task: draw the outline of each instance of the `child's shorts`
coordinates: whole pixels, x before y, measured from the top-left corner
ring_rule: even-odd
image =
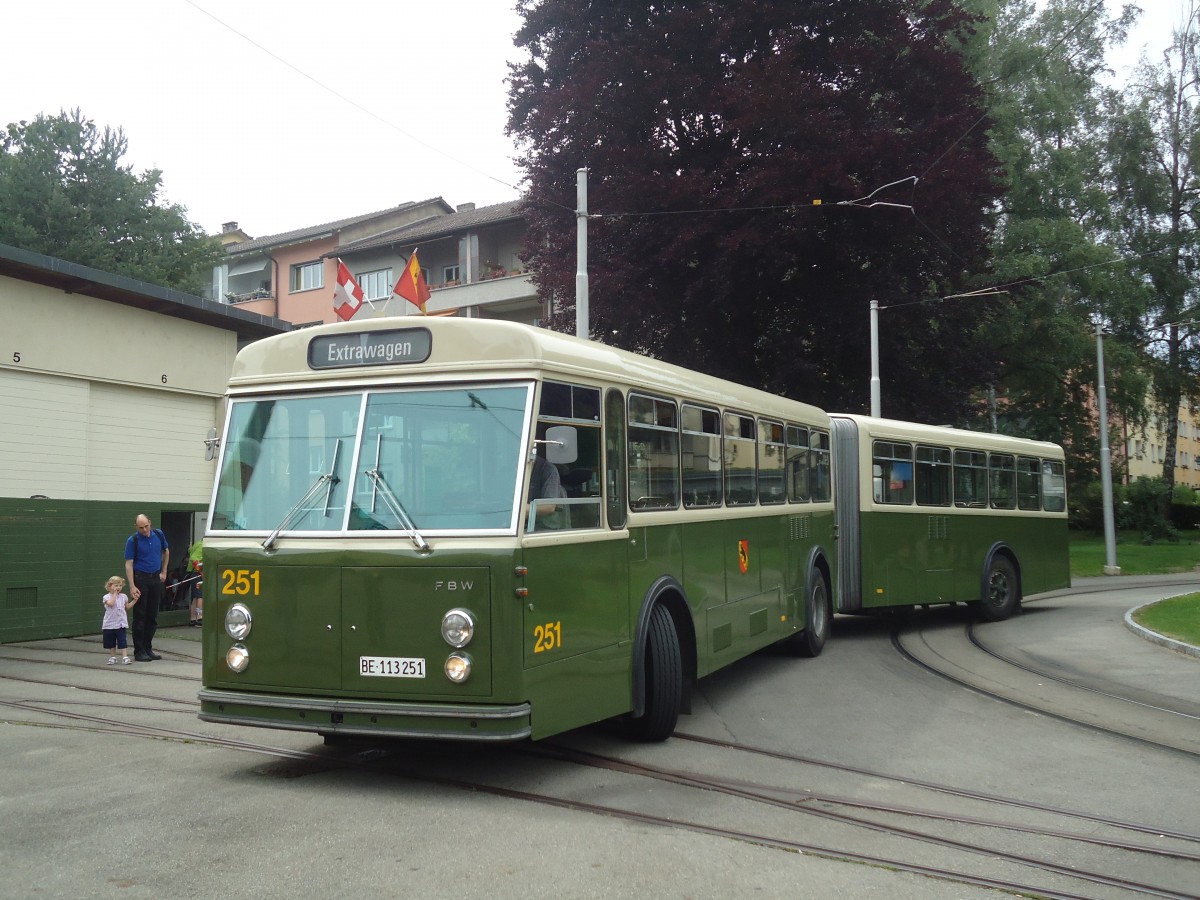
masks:
[[[121,649],[127,649],[127,644],[126,629],[122,628],[114,629],[102,629],[103,639],[103,648],[108,649],[118,648]]]

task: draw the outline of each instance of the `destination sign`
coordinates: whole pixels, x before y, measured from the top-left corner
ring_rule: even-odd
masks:
[[[430,356],[432,340],[430,332],[424,327],[317,336],[310,340],[308,358],[310,368],[319,369],[410,364],[424,362]]]

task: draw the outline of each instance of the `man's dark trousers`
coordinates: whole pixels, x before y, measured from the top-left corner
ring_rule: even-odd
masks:
[[[163,593],[163,584],[158,571],[149,573],[134,571],[135,585],[140,592],[140,598],[132,608],[133,618],[132,628],[135,657],[151,653],[157,626],[157,617]]]

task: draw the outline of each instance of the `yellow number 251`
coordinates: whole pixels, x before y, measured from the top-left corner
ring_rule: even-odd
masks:
[[[221,572],[222,585],[221,592],[225,595],[250,596],[260,596],[260,570],[235,569],[226,569]]]

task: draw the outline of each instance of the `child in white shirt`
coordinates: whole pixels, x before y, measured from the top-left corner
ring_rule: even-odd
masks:
[[[133,606],[137,601],[130,602],[128,596],[122,592],[126,581],[118,576],[112,576],[106,583],[106,593],[103,598],[104,612],[102,624],[103,648],[111,654],[107,661],[107,665],[114,665],[118,662],[114,651],[119,648],[122,652],[121,664],[128,665],[132,662],[128,655],[127,634],[128,622],[127,609]]]

